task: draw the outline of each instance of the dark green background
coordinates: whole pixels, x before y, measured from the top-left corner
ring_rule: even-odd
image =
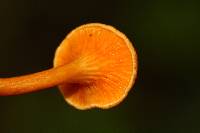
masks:
[[[82,24],[90,22],[99,22],[109,24],[114,26],[126,34],[131,40],[135,42],[134,46],[137,50],[139,59],[139,71],[137,80],[134,87],[135,91],[132,89],[126,99],[118,106],[108,110],[102,110],[96,109],[85,111],[81,111],[77,110],[65,103],[59,91],[55,88],[35,93],[17,96],[0,97],[0,133],[71,133],[75,132],[90,133],[172,133],[195,133],[200,132],[200,89],[199,85],[200,49],[200,38],[199,33],[200,15],[200,2],[189,0],[176,1],[176,0],[118,0],[62,0],[49,1],[45,0],[0,0],[0,77],[8,77],[40,71],[51,67],[55,49],[70,30]]]

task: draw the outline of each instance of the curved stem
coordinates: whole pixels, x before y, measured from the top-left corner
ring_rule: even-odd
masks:
[[[80,73],[80,71],[77,63],[76,62],[72,62],[72,63],[62,66],[55,68],[51,68],[51,69],[36,73],[22,76],[9,78],[0,78],[0,94],[1,96],[12,95],[22,94],[35,91],[40,90],[47,88],[52,87],[67,81],[74,76],[75,76]]]

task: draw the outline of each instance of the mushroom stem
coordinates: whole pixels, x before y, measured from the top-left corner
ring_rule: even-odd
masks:
[[[44,71],[31,74],[22,76],[7,78],[0,78],[0,96],[14,95],[27,93],[40,90],[58,85],[68,81],[71,78],[75,76],[80,73],[79,65],[77,61],[72,62],[72,63],[61,66],[54,68],[52,68],[48,70],[44,70]]]

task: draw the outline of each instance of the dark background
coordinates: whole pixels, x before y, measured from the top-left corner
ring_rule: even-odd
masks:
[[[55,50],[67,33],[77,26],[90,22],[99,22],[112,25],[126,34],[131,40],[135,42],[134,46],[137,50],[139,59],[139,71],[137,80],[134,87],[135,91],[132,89],[127,97],[120,105],[108,110],[102,110],[96,109],[84,111],[80,111],[73,108],[64,101],[59,91],[55,88],[35,93],[17,96],[0,97],[0,133],[71,133],[75,132],[92,133],[173,133],[195,133],[200,132],[200,96],[199,78],[200,58],[199,60],[200,46],[199,28],[200,20],[200,2],[189,0],[175,1],[177,0],[137,0],[78,0],[58,0],[54,1],[44,0],[0,0],[0,71],[1,77],[8,77],[40,71],[52,67],[52,62]]]

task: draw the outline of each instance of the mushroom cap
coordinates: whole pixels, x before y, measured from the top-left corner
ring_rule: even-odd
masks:
[[[54,67],[62,66],[62,65],[71,63],[76,60],[80,60],[80,65],[77,65],[77,69],[82,70],[82,73],[73,78],[74,79],[58,86],[64,97],[67,102],[76,108],[81,110],[93,108],[95,107],[104,109],[112,107],[116,105],[122,101],[127,95],[135,81],[137,72],[137,56],[136,52],[131,43],[125,35],[113,27],[104,24],[96,23],[89,23],[91,24],[86,24],[79,27],[70,32],[57,49],[54,60]]]

